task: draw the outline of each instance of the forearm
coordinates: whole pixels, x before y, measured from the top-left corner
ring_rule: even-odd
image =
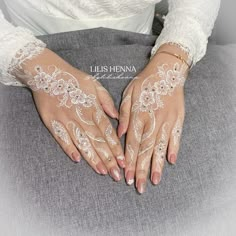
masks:
[[[212,0],[208,1],[200,0],[196,1],[192,0],[169,0],[169,12],[165,18],[164,27],[160,35],[157,39],[154,47],[152,51],[152,57],[154,56],[158,49],[162,45],[166,43],[173,43],[178,44],[180,48],[188,54],[188,56],[192,61],[194,66],[205,54],[208,41],[208,38],[211,34],[218,12],[220,4],[220,0]]]

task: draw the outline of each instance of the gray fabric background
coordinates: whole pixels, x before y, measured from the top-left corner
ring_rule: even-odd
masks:
[[[99,176],[83,161],[78,164],[72,163],[66,156],[41,122],[34,105],[30,91],[25,88],[11,87],[0,85],[0,235],[8,236],[37,236],[118,235],[155,235],[166,236],[173,235],[232,236],[236,234],[236,227],[234,222],[236,214],[236,176],[235,172],[236,164],[236,119],[236,83],[235,79],[236,45],[218,46],[209,44],[206,56],[193,68],[185,85],[186,115],[180,152],[176,167],[166,164],[160,185],[155,187],[148,182],[147,191],[143,196],[136,193],[134,186],[130,187],[125,184],[124,179],[118,183],[113,182],[110,177]],[[48,44],[48,46],[73,65],[90,73],[90,65],[134,65],[138,71],[143,69],[148,60],[150,51],[156,39],[152,36],[99,28],[92,30],[86,30],[40,37]],[[118,108],[120,95],[129,80],[102,80],[103,84],[111,93]],[[134,73],[127,73],[126,76],[134,76]]]

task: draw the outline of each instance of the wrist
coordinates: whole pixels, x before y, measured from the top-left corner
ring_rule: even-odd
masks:
[[[157,53],[161,51],[167,51],[171,53],[177,54],[184,58],[186,60],[190,59],[189,58],[189,56],[187,50],[188,49],[184,50],[182,49],[184,48],[179,45],[175,43],[164,43],[166,44],[162,44],[157,51]]]
[[[163,55],[161,56],[167,58],[167,60],[170,60],[171,57],[174,58],[174,61],[178,61],[181,63],[186,65],[187,67],[187,71],[191,68],[192,64],[192,60],[189,55],[187,48],[185,50],[184,47],[175,43],[166,43],[162,45],[161,45],[153,57],[154,61],[158,62],[160,58],[160,57],[158,56]]]
[[[43,67],[46,72],[50,66],[54,66],[63,70],[66,71],[70,72],[75,71],[75,68],[74,68],[60,57],[52,51],[46,48],[43,51],[35,57],[29,60],[24,61],[15,71],[15,75],[20,82],[26,85],[27,85],[28,80],[35,76],[37,73],[37,68],[39,65],[42,69]]]

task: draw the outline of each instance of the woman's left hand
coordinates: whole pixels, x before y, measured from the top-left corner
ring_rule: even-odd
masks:
[[[155,55],[143,71],[137,77],[133,79],[124,92],[120,110],[119,124],[118,131],[118,136],[120,137],[127,132],[125,152],[126,161],[125,176],[127,184],[131,185],[136,180],[136,187],[139,193],[144,193],[149,170],[151,167],[151,180],[154,185],[158,184],[161,178],[163,168],[165,159],[167,153],[169,163],[175,164],[180,144],[180,138],[184,120],[185,113],[184,104],[184,83],[187,77],[188,71],[187,65],[177,58],[171,55],[161,53]]]

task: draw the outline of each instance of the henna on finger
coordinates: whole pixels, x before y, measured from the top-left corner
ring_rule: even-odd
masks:
[[[155,141],[152,141],[146,148],[142,150],[140,148],[138,155],[139,159],[140,157],[141,156],[146,153],[151,149],[153,148]],[[145,156],[141,162],[141,166],[140,164],[141,170],[145,170],[148,160],[150,162],[151,159],[151,155],[149,159],[148,156]]]
[[[134,116],[133,123],[133,127],[135,131],[135,136],[138,141],[141,135],[139,131],[140,121],[138,114],[146,113],[148,116],[151,124],[149,129],[143,136],[143,141],[151,136],[155,130],[156,122],[154,111],[164,107],[164,104],[161,98],[167,95],[172,96],[174,89],[178,86],[183,86],[185,81],[184,71],[186,70],[184,66],[179,64],[180,63],[175,63],[171,69],[170,69],[168,64],[164,64],[158,67],[157,75],[162,79],[155,82],[150,81],[151,79],[155,79],[155,74],[150,75],[142,82],[141,87],[141,92],[138,99],[132,106],[132,113],[134,113],[133,118]]]
[[[95,157],[95,153],[90,141],[86,134],[78,127],[76,126],[74,122],[70,121],[67,124],[68,129],[70,125],[72,125],[72,129],[74,137],[77,142],[76,144],[77,144],[78,149],[82,151],[82,152],[86,154],[86,158],[87,156],[91,162],[92,163],[96,166],[98,164],[98,160]]]
[[[105,130],[105,136],[109,144],[112,146],[116,145],[117,143],[112,137],[112,133],[113,129],[111,124],[109,124]]]
[[[168,160],[171,164],[175,164],[177,159],[177,155],[180,145],[181,134],[182,134],[183,119],[181,115],[178,116],[171,133],[170,142],[168,149]]]
[[[180,117],[178,117],[176,122],[172,131],[172,134],[174,142],[174,146],[175,146],[179,143],[182,131],[182,123]]]
[[[77,149],[74,145],[69,135],[69,134],[63,124],[58,121],[54,120],[52,120],[51,123],[51,127],[48,127],[51,132],[63,150],[72,160],[76,162],[80,162],[81,158],[80,154]]]
[[[154,148],[154,154],[153,158],[155,159],[157,164],[161,162],[161,164],[166,155],[166,151],[168,143],[168,135],[167,128],[169,125],[169,123],[164,123],[162,127],[161,133],[161,137],[158,141],[158,142]]]
[[[168,143],[169,125],[168,121],[167,123],[166,121],[162,126],[161,130],[161,134],[160,138],[156,140],[156,144],[154,148],[152,163],[152,172],[151,179],[154,184],[158,184],[160,181],[164,164],[165,160]]]
[[[96,120],[94,121],[96,125],[98,125],[98,132],[100,132],[102,137],[103,137],[107,145],[107,150],[108,148],[111,156],[112,154],[112,157],[115,157],[117,162],[121,168],[124,168],[125,166],[125,159],[121,144],[111,123],[108,117],[104,117],[100,123],[100,125],[99,126],[96,121]]]
[[[68,145],[70,144],[69,136],[66,130],[63,125],[59,122],[55,120],[52,120],[51,123],[51,125],[55,135],[58,137],[64,142]]]

